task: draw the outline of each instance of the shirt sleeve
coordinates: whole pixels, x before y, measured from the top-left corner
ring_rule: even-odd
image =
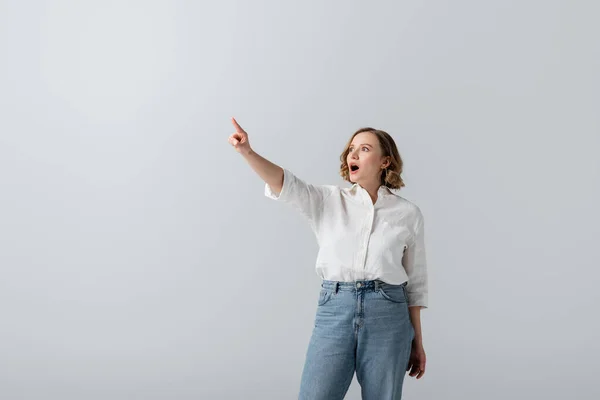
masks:
[[[268,183],[265,184],[265,195],[269,198],[290,204],[309,220],[314,228],[320,220],[322,216],[325,200],[332,191],[329,185],[316,185],[306,182],[287,169],[283,167],[284,175],[283,186],[281,192],[276,194]]]
[[[428,309],[428,283],[427,264],[425,247],[424,226],[424,218],[420,211],[417,207],[417,214],[412,239],[404,253],[403,260],[403,265],[408,276],[408,282],[406,287],[408,299],[408,306],[421,306]]]

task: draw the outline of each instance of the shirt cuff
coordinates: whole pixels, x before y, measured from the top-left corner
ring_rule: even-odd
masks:
[[[423,309],[428,308],[428,295],[425,293],[418,293],[410,294],[412,293],[407,293],[408,301],[408,307],[417,306],[421,306]]]
[[[283,181],[283,185],[280,193],[276,194],[271,186],[267,183],[265,183],[265,187],[264,192],[265,196],[274,200],[279,200],[284,201],[288,198],[288,194],[291,189],[291,183],[292,179],[291,172],[284,168],[283,167],[284,176]]]

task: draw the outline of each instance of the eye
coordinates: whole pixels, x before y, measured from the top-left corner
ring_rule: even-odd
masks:
[[[365,149],[369,150],[368,147],[364,146],[363,145],[363,149]]]

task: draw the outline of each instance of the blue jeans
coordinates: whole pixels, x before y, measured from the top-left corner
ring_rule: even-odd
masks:
[[[367,280],[351,282],[323,281],[319,297],[314,327],[309,344],[302,374],[299,395],[299,400],[342,400],[347,392],[355,372],[360,385],[363,400],[401,400],[403,381],[407,370],[412,342],[415,332],[410,319],[405,288],[406,282],[400,285],[391,285],[378,280]]]

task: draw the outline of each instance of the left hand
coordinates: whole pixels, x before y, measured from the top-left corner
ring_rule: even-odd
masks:
[[[407,371],[410,371],[409,375],[413,377],[416,375],[416,379],[420,379],[424,375],[425,371],[426,361],[426,357],[424,349],[422,343],[420,343],[413,341],[411,348],[411,352],[407,369]]]

